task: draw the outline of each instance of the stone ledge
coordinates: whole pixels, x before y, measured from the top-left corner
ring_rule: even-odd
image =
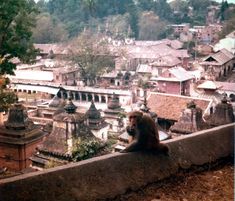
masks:
[[[198,132],[188,135],[179,137],[179,138],[166,141],[170,148],[170,156],[157,155],[146,153],[130,153],[126,154],[116,153],[94,158],[80,162],[50,169],[40,172],[26,174],[2,180],[0,180],[0,201],[42,201],[76,201],[93,201],[97,199],[111,198],[117,195],[125,193],[126,190],[131,189],[135,190],[149,183],[152,183],[175,174],[182,168],[186,169],[194,165],[201,165],[215,161],[220,158],[228,156],[233,154],[235,123]]]

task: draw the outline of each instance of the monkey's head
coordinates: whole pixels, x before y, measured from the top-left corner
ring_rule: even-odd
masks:
[[[141,121],[142,117],[143,117],[143,113],[138,111],[133,111],[135,112],[130,112],[128,116],[129,120],[129,125],[127,127],[127,131],[130,135],[134,135],[137,127]]]

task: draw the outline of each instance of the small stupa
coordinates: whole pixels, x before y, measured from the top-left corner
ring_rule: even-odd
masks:
[[[119,97],[114,92],[113,95],[109,102],[108,103],[107,108],[108,109],[104,110],[104,115],[106,122],[110,125],[110,129],[108,130],[114,134],[118,134],[118,135],[124,130],[123,125],[122,119],[121,119],[120,115],[123,111],[119,102]]]
[[[226,124],[233,123],[235,120],[234,114],[233,107],[228,101],[226,95],[224,94],[222,99],[220,103],[218,103],[215,107],[215,109],[213,113],[207,117],[207,121],[209,125],[213,126],[217,126]]]
[[[108,133],[108,125],[105,121],[105,119],[101,116],[101,112],[98,110],[97,109],[95,105],[93,100],[92,99],[90,107],[86,113],[88,124],[89,127],[94,135],[100,139],[105,140],[107,140],[108,136],[107,131]]]
[[[187,104],[187,108],[183,110],[180,117],[178,122],[177,122],[172,126],[170,128],[171,131],[176,133],[185,134],[189,134],[198,131],[208,128],[208,126],[204,121],[202,118],[202,109],[196,106],[195,102],[192,100]]]

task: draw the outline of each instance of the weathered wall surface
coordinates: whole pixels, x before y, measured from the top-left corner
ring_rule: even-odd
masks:
[[[220,158],[233,154],[234,139],[235,123],[215,128],[170,140],[166,142],[171,149],[170,156],[156,155],[145,153],[130,153],[126,154],[116,153],[83,161],[78,163],[71,164],[39,172],[19,176],[3,180],[0,180],[0,201],[58,201],[93,201],[99,198],[110,198],[123,193],[129,189],[137,189],[146,184],[160,180],[176,173],[181,168],[188,168],[193,165],[200,165],[214,161]]]

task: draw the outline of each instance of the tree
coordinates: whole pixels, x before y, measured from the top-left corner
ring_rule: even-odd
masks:
[[[33,58],[35,58],[37,51],[34,47],[31,39],[32,33],[31,29],[35,26],[35,19],[37,11],[35,7],[35,4],[33,0],[5,0],[0,2],[0,75],[7,74],[13,74],[13,70],[15,69],[16,65],[12,61],[12,59],[17,57],[22,61],[26,63],[32,61]]]
[[[57,19],[55,17],[53,18],[48,14],[50,13],[43,13],[37,16],[37,25],[33,30],[33,41],[36,43],[50,43],[61,42],[67,40],[68,36],[68,34],[66,30],[65,31],[65,26]]]
[[[85,84],[94,85],[96,82],[96,78],[103,73],[108,70],[110,70],[114,68],[114,61],[112,56],[111,55],[107,45],[102,39],[96,35],[92,35],[89,31],[83,32],[80,36],[73,40],[70,46],[70,58],[73,62],[79,66],[80,70],[80,76],[83,80]]]
[[[228,10],[229,6],[227,1],[224,1],[221,3],[220,14],[221,21],[224,21],[226,18],[226,11]]]
[[[15,94],[12,92],[10,92],[7,88],[8,83],[9,85],[9,79],[4,76],[0,76],[0,112],[7,111],[7,110],[11,104],[15,102],[17,98]]]
[[[109,16],[105,19],[105,23],[103,23],[103,28],[101,29],[105,30],[106,34],[108,34],[114,37],[121,38],[119,37],[123,38],[129,36],[128,30],[129,24],[128,22],[129,16],[128,14],[123,14],[125,15],[115,15]]]
[[[235,7],[232,7],[232,6],[228,9],[227,9],[224,16],[225,18],[223,22],[223,26],[222,30],[219,34],[219,38],[221,39],[225,37],[228,34],[235,30]]]
[[[166,32],[167,27],[165,22],[158,19],[160,18],[152,12],[154,11],[149,11],[151,12],[143,12],[139,22],[139,39],[142,40],[158,40],[162,34]]]

